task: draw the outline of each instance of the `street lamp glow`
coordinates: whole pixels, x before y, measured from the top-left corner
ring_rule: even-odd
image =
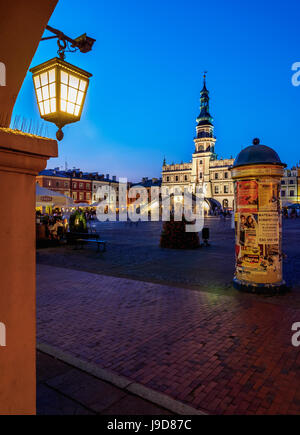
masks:
[[[57,133],[57,139],[62,141],[63,135],[62,129],[65,125],[79,121],[81,117],[89,84],[89,79],[93,75],[59,58],[55,58],[35,67],[30,70],[32,72],[36,95],[41,118],[56,125],[59,129]]]

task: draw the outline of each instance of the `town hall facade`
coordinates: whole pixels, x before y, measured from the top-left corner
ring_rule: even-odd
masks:
[[[214,135],[214,130],[213,119],[210,114],[209,107],[209,92],[206,86],[206,77],[204,74],[204,85],[201,94],[201,109],[199,117],[197,119],[196,136],[194,140],[195,146],[195,150],[192,156],[192,161],[188,163],[175,164],[169,165],[164,161],[162,172],[162,186],[172,192],[178,191],[179,188],[182,191],[196,192],[196,187],[203,187],[207,201],[212,207],[220,207],[224,209],[234,209],[234,184],[231,176],[230,167],[234,164],[234,159],[219,160],[215,152],[216,139]]]

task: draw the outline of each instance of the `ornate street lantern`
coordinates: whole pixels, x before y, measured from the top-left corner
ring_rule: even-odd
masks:
[[[65,125],[79,121],[81,118],[91,74],[59,58],[55,58],[31,69],[30,72],[32,72],[38,106],[41,118],[56,125],[59,129],[57,133],[57,139],[62,141],[63,137],[62,129]]]
[[[82,53],[87,53],[91,51],[96,39],[91,38],[84,34],[75,39],[72,39],[59,30],[46,25],[46,29],[54,34],[53,36],[42,38],[42,41],[57,38],[59,58],[55,58],[37,66],[31,69],[33,76],[34,85],[41,118],[56,125],[59,129],[56,136],[60,142],[64,136],[62,129],[65,125],[79,121],[81,117],[89,84],[91,74],[65,61],[65,51],[74,52],[78,50]]]

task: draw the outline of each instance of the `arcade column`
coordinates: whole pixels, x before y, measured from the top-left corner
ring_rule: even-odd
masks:
[[[256,293],[277,293],[286,289],[282,273],[282,220],[280,195],[282,179],[286,165],[282,163],[278,155],[273,149],[260,144],[259,139],[255,139],[252,146],[245,148],[238,156],[231,170],[232,177],[235,181],[235,192],[236,212],[235,216],[236,256],[236,268],[234,284],[239,290]]]
[[[57,141],[42,138],[0,127],[0,184],[1,202],[0,225],[0,263],[1,267],[0,282],[0,323],[1,327],[0,348],[0,414],[36,414],[36,365],[35,361],[36,353],[36,302],[35,223],[35,205],[36,175],[46,167],[47,161],[50,157],[57,157]]]

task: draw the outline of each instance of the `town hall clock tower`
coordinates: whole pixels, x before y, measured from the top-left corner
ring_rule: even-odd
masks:
[[[210,162],[216,159],[215,148],[216,139],[214,136],[214,132],[213,119],[209,112],[209,92],[206,86],[206,74],[204,74],[204,84],[201,93],[201,97],[200,114],[197,119],[196,136],[194,140],[195,146],[195,151],[193,155],[191,178],[192,189],[195,193],[196,186],[203,186],[206,197],[212,197],[212,191],[210,179]]]

